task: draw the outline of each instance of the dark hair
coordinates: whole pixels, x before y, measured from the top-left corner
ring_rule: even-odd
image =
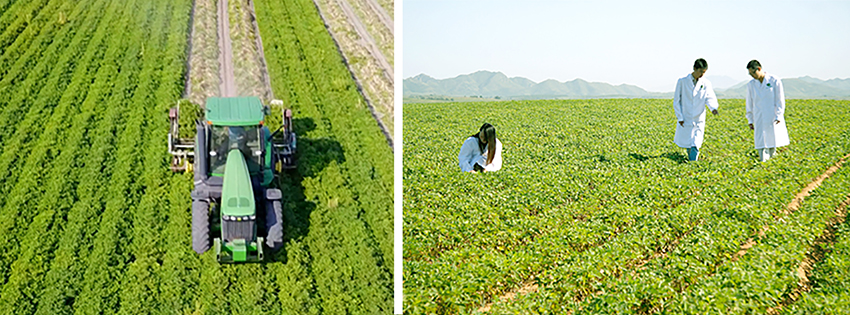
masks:
[[[707,69],[708,65],[706,60],[702,58],[700,58],[696,60],[693,67],[695,68],[693,69]]]
[[[749,61],[747,65],[747,69],[753,69],[758,70],[756,69],[761,68],[761,65],[756,59]]]
[[[495,154],[496,136],[496,132],[495,127],[488,123],[484,123],[479,129],[479,132],[472,135],[469,137],[473,137],[478,140],[479,149],[483,153],[486,145],[488,152],[487,164],[490,164],[494,158]],[[485,139],[485,142],[482,142],[479,136],[479,134],[483,131]]]

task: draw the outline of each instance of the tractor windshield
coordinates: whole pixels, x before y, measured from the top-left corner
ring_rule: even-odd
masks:
[[[223,176],[228,153],[233,149],[239,149],[244,156],[250,173],[256,173],[261,171],[262,161],[262,146],[260,134],[261,130],[260,126],[219,126],[213,125],[211,129],[210,170],[213,175]]]

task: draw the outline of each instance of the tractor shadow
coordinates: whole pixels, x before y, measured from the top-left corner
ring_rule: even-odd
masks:
[[[343,149],[338,141],[326,137],[310,138],[302,136],[315,129],[316,125],[312,118],[294,118],[293,123],[293,128],[297,134],[296,163],[298,168],[291,170],[283,171],[280,176],[280,189],[282,193],[282,207],[284,219],[284,245],[282,249],[273,255],[275,261],[286,263],[287,257],[287,248],[291,241],[301,239],[309,234],[310,215],[316,208],[316,203],[306,198],[302,183],[305,178],[318,176],[332,161],[341,164],[345,161]]]
[[[647,161],[647,160],[655,158],[666,158],[671,160],[679,164],[687,163],[688,159],[683,153],[668,152],[664,153],[654,156],[647,156],[639,154],[633,153],[629,153],[628,156],[641,162]]]

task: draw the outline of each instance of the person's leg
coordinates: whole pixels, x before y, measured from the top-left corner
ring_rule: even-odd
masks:
[[[765,162],[767,159],[766,153],[767,155],[766,149],[757,149],[759,153],[759,157],[761,162]]]
[[[688,156],[690,161],[697,161],[699,153],[699,149],[696,147],[692,147],[688,149]]]

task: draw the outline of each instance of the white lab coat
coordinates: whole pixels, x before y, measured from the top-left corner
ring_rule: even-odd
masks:
[[[705,108],[707,106],[712,110],[718,109],[718,102],[710,81],[704,78],[700,78],[695,85],[693,82],[693,74],[688,75],[678,80],[674,94],[674,102],[673,106],[677,119],[674,140],[675,144],[682,148],[701,147],[704,139],[706,113]],[[683,126],[679,125],[679,121],[684,121]]]
[[[755,79],[748,82],[748,91],[746,99],[746,117],[749,123],[754,125],[754,144],[756,149],[773,148],[784,146],[789,144],[790,142],[784,117],[785,107],[784,89],[780,79],[766,73],[762,83]],[[778,124],[773,123],[777,120],[781,122]]]
[[[501,170],[502,165],[502,161],[501,157],[502,145],[498,138],[496,140],[496,151],[492,163],[488,165],[486,165],[488,151],[486,145],[483,152],[479,149],[477,137],[469,137],[464,142],[461,148],[458,158],[461,171],[466,172],[473,170],[476,163],[482,166],[488,172]]]

